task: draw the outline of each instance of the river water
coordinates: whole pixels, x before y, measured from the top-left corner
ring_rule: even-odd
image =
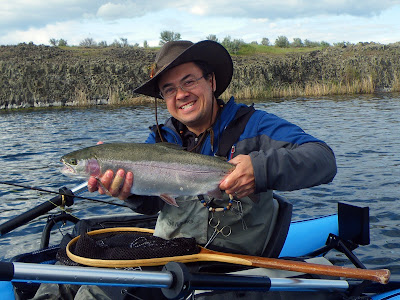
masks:
[[[256,101],[255,107],[277,115],[298,125],[307,132],[327,142],[335,152],[339,172],[331,184],[298,191],[281,193],[294,204],[294,219],[333,213],[337,211],[337,202],[341,202],[370,207],[370,226],[371,244],[356,249],[355,253],[368,268],[388,267],[395,273],[400,274],[400,165],[400,94],[378,94],[374,95],[337,96]],[[100,140],[110,142],[122,141],[143,142],[149,132],[148,127],[154,123],[154,109],[150,106],[136,106],[113,108],[102,107],[84,108],[41,109],[0,112],[0,180],[13,182],[57,191],[59,187],[66,186],[72,188],[80,183],[59,173],[62,164],[58,161],[62,155],[76,149],[93,145]],[[1,237],[0,238],[0,259],[7,259],[16,255],[38,249],[40,242],[40,233],[47,217],[43,216]],[[53,197],[45,193],[0,185],[0,224]],[[91,216],[130,212],[127,208],[76,199],[70,213],[80,218]],[[51,243],[58,243],[60,235],[69,228],[60,228],[52,234]],[[168,113],[164,107],[159,107],[159,120],[167,119]],[[344,261],[344,256],[336,252],[329,257],[339,263]],[[113,203],[119,201],[108,197],[96,197]],[[84,193],[90,198],[95,194]]]

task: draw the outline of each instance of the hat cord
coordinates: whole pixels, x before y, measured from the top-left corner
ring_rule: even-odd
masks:
[[[157,130],[161,140],[161,142],[165,142],[165,141],[161,133],[160,128],[158,121],[158,116],[157,101],[157,97],[153,98],[155,99],[155,117]]]

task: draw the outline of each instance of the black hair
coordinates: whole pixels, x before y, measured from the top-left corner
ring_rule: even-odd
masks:
[[[213,73],[213,71],[210,65],[204,61],[196,60],[192,62],[201,69],[203,77],[206,78]]]

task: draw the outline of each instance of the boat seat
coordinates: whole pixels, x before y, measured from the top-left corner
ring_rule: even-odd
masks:
[[[279,209],[276,223],[270,239],[268,243],[261,256],[275,258],[279,257],[281,251],[285,242],[289,229],[291,221],[293,205],[285,199],[285,198],[274,193],[273,196],[277,201],[279,205]]]

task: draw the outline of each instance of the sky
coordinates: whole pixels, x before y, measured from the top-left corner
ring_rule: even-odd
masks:
[[[137,43],[142,47],[145,40],[150,46],[158,46],[161,32],[166,30],[180,33],[182,39],[195,42],[206,39],[212,33],[221,41],[226,37],[233,39],[241,39],[247,43],[255,41],[260,43],[263,38],[268,38],[273,45],[278,36],[286,36],[291,43],[296,38],[318,42],[325,41],[331,44],[342,42],[358,43],[371,41],[383,44],[400,42],[400,0],[249,0],[245,1],[231,0],[215,0],[211,1],[199,0],[112,0],[0,0],[0,45],[13,45],[32,42],[37,45],[50,45],[50,39],[65,39],[69,45],[77,45],[86,38],[90,38],[97,42],[105,41],[109,44],[116,40],[125,39],[132,45]]]

